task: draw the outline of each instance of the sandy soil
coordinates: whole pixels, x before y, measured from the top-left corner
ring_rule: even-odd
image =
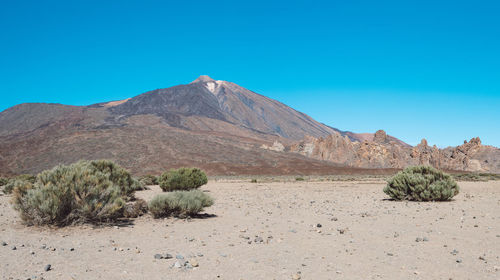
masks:
[[[155,220],[148,216],[143,216],[127,226],[93,228],[89,225],[57,229],[24,227],[9,203],[9,196],[0,196],[0,241],[8,244],[0,247],[0,279],[125,279],[291,279],[299,276],[303,279],[500,279],[500,182],[460,183],[462,190],[454,201],[442,203],[417,203],[388,201],[382,191],[383,183],[366,181],[348,182],[295,182],[279,183],[217,182],[211,181],[204,189],[216,198],[216,204],[205,211],[216,216],[202,219],[184,220],[174,218]],[[174,268],[177,253],[188,260],[194,257],[200,266],[192,268]],[[151,190],[141,192],[137,195],[148,199],[161,190],[153,186]],[[154,254],[173,254],[173,259],[155,259]],[[45,272],[44,267],[51,263],[52,270]]]

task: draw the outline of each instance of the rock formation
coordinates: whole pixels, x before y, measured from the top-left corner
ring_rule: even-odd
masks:
[[[440,149],[435,146],[430,147],[424,138],[421,143],[414,147],[404,145],[396,141],[391,141],[383,130],[378,130],[371,141],[366,140],[361,142],[353,141],[346,136],[342,136],[338,133],[319,138],[309,137],[291,146],[290,151],[299,153],[306,156],[335,163],[354,167],[371,168],[403,168],[407,166],[421,164],[434,166],[441,169],[461,171],[484,172],[500,173],[500,149],[490,146],[482,146],[480,138],[474,138],[460,146]]]

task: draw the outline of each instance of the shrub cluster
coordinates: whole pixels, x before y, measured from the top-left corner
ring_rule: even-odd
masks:
[[[189,191],[176,191],[166,194],[159,194],[150,201],[148,206],[150,211],[154,218],[157,218],[171,216],[179,216],[181,217],[194,215],[202,211],[206,207],[212,206],[214,202],[212,198],[200,190],[193,190]]]
[[[163,191],[189,190],[198,188],[208,182],[206,174],[201,170],[197,168],[180,168],[176,170],[173,169],[166,172],[161,175],[159,179],[159,184]]]
[[[450,175],[447,174],[430,166],[413,166],[405,169],[388,180],[388,184],[383,191],[392,198],[398,200],[431,201],[444,201],[450,199],[459,193],[459,188],[457,184]]]
[[[110,161],[103,160],[95,161],[82,161],[69,165],[59,165],[50,170],[41,172],[34,183],[27,181],[19,181],[14,188],[14,208],[19,211],[22,219],[27,223],[33,225],[51,224],[60,226],[75,223],[89,222],[93,223],[113,221],[123,216],[125,203],[132,198],[135,190],[140,187],[140,183],[133,179],[129,172]]]

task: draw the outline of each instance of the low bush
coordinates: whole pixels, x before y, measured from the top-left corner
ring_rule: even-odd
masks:
[[[125,207],[124,208],[124,217],[129,218],[136,218],[143,215],[143,214],[147,213],[148,209],[148,206],[146,201],[142,199],[136,199],[135,201],[126,203]]]
[[[0,187],[5,185],[7,184],[9,180],[8,178],[0,177]]]
[[[151,185],[158,185],[158,177],[153,175],[143,175],[138,178],[139,182],[146,186]]]
[[[251,179],[251,183],[257,183],[258,182],[257,179],[253,178],[255,179]]]
[[[20,181],[26,181],[30,183],[34,183],[36,178],[34,175],[28,174],[22,174],[10,179],[5,179],[7,180],[5,183],[2,191],[7,194],[13,193],[12,192],[13,190],[16,185],[20,183]]]
[[[294,179],[297,181],[302,181],[306,180],[302,177],[298,177]]]
[[[176,170],[173,169],[166,172],[161,175],[159,179],[159,184],[163,191],[189,190],[198,188],[208,182],[206,174],[201,170],[197,168],[180,168]]]
[[[459,193],[459,188],[457,184],[450,175],[447,174],[430,166],[413,166],[405,169],[388,180],[388,184],[383,191],[392,198],[396,200],[430,201],[444,201],[450,199]]]
[[[135,189],[140,185],[126,170],[110,161],[101,160],[97,161],[82,161],[69,165],[59,165],[50,170],[42,171],[37,177],[35,182],[21,181],[14,188],[14,209],[20,212],[22,220],[31,225],[43,225],[48,224],[61,226],[76,223],[97,223],[113,221],[124,216],[124,208],[127,200],[131,200]]]
[[[460,174],[454,174],[453,177],[455,180],[462,181],[483,181],[496,180],[500,180],[500,174],[486,173],[464,173]]]
[[[161,194],[156,196],[149,202],[148,207],[151,214],[156,218],[171,216],[192,216],[202,211],[206,207],[212,206],[214,202],[210,196],[199,190],[192,190],[190,191],[177,191],[166,194]]]

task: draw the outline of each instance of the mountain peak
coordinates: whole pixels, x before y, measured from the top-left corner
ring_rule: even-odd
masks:
[[[200,75],[197,79],[190,83],[193,83],[191,84],[196,83],[202,82],[205,83],[210,82],[214,82],[216,81],[207,75]]]

